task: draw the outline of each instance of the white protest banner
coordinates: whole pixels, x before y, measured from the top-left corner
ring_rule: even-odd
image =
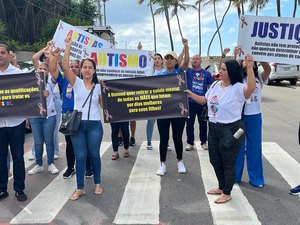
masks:
[[[249,16],[243,15],[240,19],[238,38],[239,58],[244,58],[245,54],[252,54],[256,61],[260,61],[282,63],[299,65],[300,55],[300,18],[267,17],[265,16]]]
[[[60,21],[57,28],[53,38],[54,44],[55,47],[59,47],[62,51],[61,52],[62,57],[64,55],[65,45],[64,39],[68,36],[71,36],[73,42],[70,54],[70,58],[71,60],[76,59],[81,60],[81,59],[86,57],[86,48],[91,47],[97,49],[109,48],[113,48],[115,46],[114,45],[107,41],[97,36],[76,27],[64,22],[60,20]]]
[[[86,58],[91,58],[96,62],[97,70],[97,74],[100,79],[104,79],[108,80],[113,79],[127,78],[149,76],[153,75],[154,55],[153,51],[138,50],[118,49],[108,48],[104,49],[92,48],[86,48]]]

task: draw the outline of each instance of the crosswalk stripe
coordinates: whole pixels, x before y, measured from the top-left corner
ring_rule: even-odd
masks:
[[[261,224],[253,208],[250,204],[247,199],[243,194],[238,185],[234,185],[232,193],[232,200],[225,204],[218,205],[214,203],[216,196],[212,195],[207,195],[213,219],[215,225],[241,225],[239,224],[248,225],[257,225]],[[212,188],[217,187],[218,183],[212,166],[209,160],[208,151],[204,151],[201,147],[200,142],[196,142],[197,152],[199,157],[202,177],[203,182],[206,193]]]
[[[76,188],[76,180],[74,177],[66,181],[60,173],[43,191],[41,191],[39,195],[35,198],[17,215],[12,219],[11,224],[29,224],[44,223],[48,224],[55,218],[58,213],[68,200],[70,195],[73,193]],[[100,155],[102,156],[112,143],[108,142],[102,142],[101,144]],[[51,198],[51,200],[48,199]]]
[[[293,187],[299,185],[300,179],[300,164],[285,151],[276,143],[272,142],[266,142],[268,143],[263,143],[263,154],[264,156],[270,163],[281,175],[287,182],[291,187]]]
[[[153,150],[146,150],[146,142],[143,143],[139,152],[136,159],[135,163],[128,180],[118,211],[114,220],[114,224],[159,224],[159,197],[161,188],[160,183],[161,178],[155,174],[158,165],[159,155],[158,145],[159,141],[153,141],[152,144],[153,146]]]

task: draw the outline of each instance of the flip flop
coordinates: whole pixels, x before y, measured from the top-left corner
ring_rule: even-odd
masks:
[[[103,189],[101,185],[100,184],[96,184],[94,190],[94,194],[99,195],[103,193]]]
[[[211,189],[211,190],[207,192],[207,194],[214,195],[220,195],[224,192],[218,188],[215,188]]]
[[[117,153],[113,153],[112,157],[110,158],[113,160],[117,160],[119,158],[119,154]]]
[[[219,204],[223,204],[231,200],[233,198],[229,197],[231,196],[227,197],[223,194],[215,200],[214,203]]]
[[[70,197],[69,199],[73,201],[77,200],[86,193],[85,192],[83,189],[77,189],[77,190],[73,192],[73,193]]]

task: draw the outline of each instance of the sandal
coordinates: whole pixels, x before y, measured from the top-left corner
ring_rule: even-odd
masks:
[[[232,199],[230,195],[227,195],[223,194],[217,198],[214,202],[214,203],[219,204],[223,204],[231,200]]]
[[[111,158],[113,160],[117,160],[119,158],[119,154],[116,152],[115,154],[114,152]]]
[[[221,195],[223,192],[224,191],[218,188],[214,188],[212,189],[211,190],[207,192],[207,194],[214,195]]]
[[[125,150],[123,157],[126,158],[130,157],[129,156],[129,151],[127,150]]]
[[[83,189],[76,189],[70,197],[69,199],[73,201],[77,200],[86,193],[85,192]]]
[[[94,190],[94,194],[99,195],[103,193],[103,189],[101,185],[100,184],[96,184]]]

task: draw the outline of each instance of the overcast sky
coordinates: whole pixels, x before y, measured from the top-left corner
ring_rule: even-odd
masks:
[[[140,6],[136,0],[108,0],[106,3],[106,24],[111,26],[115,33],[117,43],[116,47],[123,49],[136,49],[137,43],[141,40],[144,50],[154,50],[152,19],[150,9],[147,5],[148,0]],[[179,14],[183,35],[189,40],[190,52],[191,56],[199,52],[198,26],[198,15],[196,10],[189,9],[185,12],[180,10]],[[232,7],[228,13],[221,30],[221,34],[223,46],[232,49],[236,46],[238,29],[238,19],[236,9]],[[202,46],[202,56],[206,56],[209,43],[216,29],[214,18],[213,8],[210,4],[201,8]],[[157,37],[157,51],[163,54],[171,48],[165,18],[163,15],[155,16]],[[177,25],[176,17],[171,19],[171,28],[175,50],[178,54],[182,49],[181,40]],[[281,9],[282,17],[292,17],[294,0],[281,0]],[[273,16],[277,15],[275,0],[269,0],[268,6],[263,10],[259,12],[259,15],[266,16]],[[217,4],[217,8],[219,24],[229,1],[224,0]],[[220,47],[218,38],[216,36],[211,48],[210,55],[220,55]],[[188,0],[187,3],[194,4],[196,0]],[[297,17],[299,18],[300,7],[297,12]],[[247,16],[255,14],[247,12]]]

